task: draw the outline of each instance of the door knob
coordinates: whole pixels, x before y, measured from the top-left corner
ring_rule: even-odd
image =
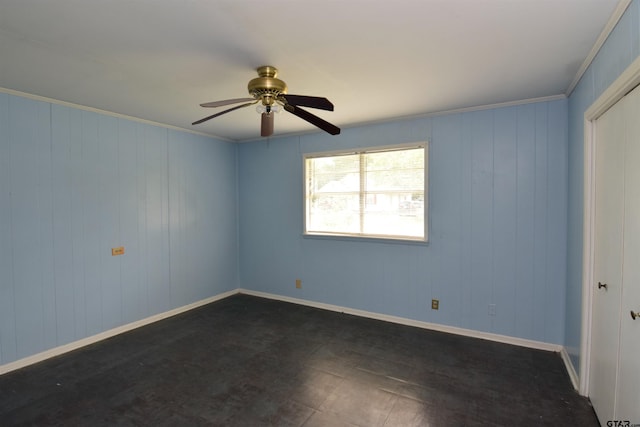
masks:
[[[631,309],[630,314],[633,320],[635,320],[640,317],[640,312],[635,312],[632,310]]]
[[[604,288],[606,291],[608,286],[606,283],[604,284],[600,282],[598,282],[598,289]]]

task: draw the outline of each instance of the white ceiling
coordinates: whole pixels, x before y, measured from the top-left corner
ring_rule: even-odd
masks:
[[[335,105],[335,112],[308,110],[341,127],[399,117],[565,94],[620,0],[144,0],[0,0],[0,87],[171,125],[237,141],[259,139],[260,117],[253,107],[235,111],[198,126],[191,126],[191,122],[218,111],[199,107],[203,102],[248,96],[246,85],[260,65],[275,65],[292,94],[327,96]],[[316,130],[313,126],[284,111],[275,117],[275,136]]]

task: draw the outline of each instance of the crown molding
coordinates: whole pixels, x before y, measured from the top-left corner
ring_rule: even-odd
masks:
[[[633,0],[620,0],[614,11],[584,61],[566,91],[566,96],[569,97],[592,62],[623,15]]]

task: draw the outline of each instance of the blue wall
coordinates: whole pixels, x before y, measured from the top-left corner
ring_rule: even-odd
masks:
[[[569,166],[568,247],[566,327],[566,347],[577,372],[579,368],[581,331],[582,297],[583,204],[584,156],[584,113],[595,101],[640,54],[640,1],[634,0],[628,8],[569,98]]]
[[[0,365],[134,321],[237,288],[236,150],[234,145],[192,134],[0,93]],[[125,256],[111,257],[111,247],[125,246]]]
[[[239,145],[240,286],[244,288],[424,321],[558,344],[564,343],[568,163],[567,128],[567,99],[511,107],[392,122],[347,129],[339,137],[317,134],[258,141]],[[302,237],[302,153],[337,149],[385,145],[430,140],[430,242],[428,246]],[[440,308],[437,312],[430,309],[431,298],[440,299]],[[496,304],[496,316],[488,316],[488,304]],[[295,289],[295,278],[302,278],[302,289]]]

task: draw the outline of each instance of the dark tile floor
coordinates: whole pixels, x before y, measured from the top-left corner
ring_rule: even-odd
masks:
[[[574,391],[559,355],[551,353],[409,327],[243,295],[238,295],[0,377],[0,426],[26,425],[105,426],[119,425],[152,426],[369,426],[595,426],[599,425],[588,401]]]

